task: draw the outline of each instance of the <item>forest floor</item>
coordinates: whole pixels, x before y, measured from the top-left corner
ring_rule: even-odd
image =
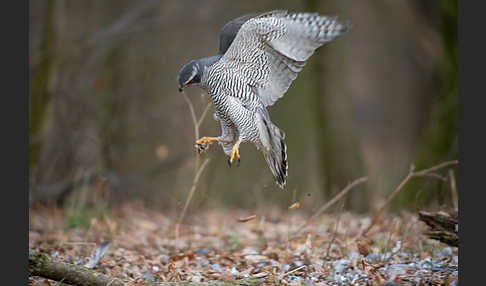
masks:
[[[188,281],[196,282],[234,280],[254,277],[262,279],[265,285],[458,285],[458,249],[427,238],[421,233],[428,227],[412,213],[398,216],[384,215],[369,232],[366,238],[360,238],[360,234],[371,222],[370,217],[354,215],[348,212],[326,214],[311,222],[301,232],[294,232],[311,217],[298,209],[287,209],[267,208],[264,214],[253,213],[247,210],[219,210],[205,211],[187,217],[177,239],[174,232],[176,219],[158,211],[147,209],[138,203],[130,203],[109,211],[101,217],[91,219],[89,226],[67,228],[67,221],[61,210],[53,207],[38,207],[30,209],[29,248],[45,253],[54,259],[78,265],[86,265],[102,245],[109,246],[93,269],[99,272],[128,280],[128,285],[143,285],[147,282]],[[60,285],[60,283],[31,275],[29,285]]]

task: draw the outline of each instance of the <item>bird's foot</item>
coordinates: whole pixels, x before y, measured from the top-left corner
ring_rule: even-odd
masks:
[[[218,138],[216,137],[203,137],[197,140],[196,141],[195,147],[199,154],[208,149],[209,149],[209,147],[214,141],[218,141]]]
[[[228,156],[227,159],[228,166],[230,167],[232,166],[232,162],[231,161],[230,156]],[[240,158],[238,158],[237,161],[236,166],[239,167],[240,165]]]
[[[231,168],[231,165],[236,158],[237,162],[237,167],[239,167],[240,163],[239,147],[240,141],[239,141],[233,146],[231,154],[228,160],[228,164],[229,164]]]

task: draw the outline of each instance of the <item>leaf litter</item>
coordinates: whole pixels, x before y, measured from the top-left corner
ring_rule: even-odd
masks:
[[[390,215],[384,216],[365,237],[359,237],[361,231],[369,225],[371,218],[346,212],[339,215],[325,214],[298,233],[294,233],[300,225],[308,220],[309,215],[295,208],[281,210],[274,209],[248,216],[246,210],[222,210],[202,211],[196,216],[188,217],[188,222],[181,226],[181,233],[177,241],[174,234],[176,219],[155,210],[147,209],[136,203],[130,203],[111,211],[100,218],[93,219],[87,228],[65,229],[65,219],[58,211],[47,208],[30,208],[29,248],[44,252],[58,260],[79,265],[86,265],[99,272],[128,280],[140,286],[146,281],[159,282],[178,282],[182,281],[201,282],[242,279],[252,277],[261,279],[267,285],[458,285],[458,249],[427,238],[422,234],[426,227],[414,214]],[[37,277],[29,277],[30,285],[59,285],[55,282]]]

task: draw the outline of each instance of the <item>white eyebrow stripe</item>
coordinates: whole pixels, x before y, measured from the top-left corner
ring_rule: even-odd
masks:
[[[189,83],[194,77],[197,73],[198,71],[196,66],[195,64],[192,68],[192,73],[188,80],[185,82],[183,83],[185,84]]]

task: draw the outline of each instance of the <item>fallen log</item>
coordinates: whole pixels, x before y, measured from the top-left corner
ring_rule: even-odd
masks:
[[[57,261],[45,254],[33,250],[29,250],[29,275],[34,276],[38,276],[57,281],[61,281],[66,284],[85,286],[118,286],[129,285],[127,280],[112,277],[89,269],[83,266]],[[239,280],[229,281],[203,282],[146,282],[142,285],[149,286],[176,286],[180,285],[189,286],[241,286],[239,285],[251,286],[262,285],[265,279],[257,278],[248,278]]]
[[[423,211],[418,211],[419,219],[428,225],[430,229],[423,234],[434,240],[438,240],[451,246],[459,247],[458,224],[458,217],[456,213],[450,214],[443,212],[430,213]]]
[[[91,270],[85,267],[54,260],[47,255],[33,250],[29,250],[29,275],[38,276],[57,281],[62,281],[67,284],[86,286],[92,285],[93,286],[104,286],[108,285],[113,286],[122,286],[126,284],[122,281],[104,274]]]

